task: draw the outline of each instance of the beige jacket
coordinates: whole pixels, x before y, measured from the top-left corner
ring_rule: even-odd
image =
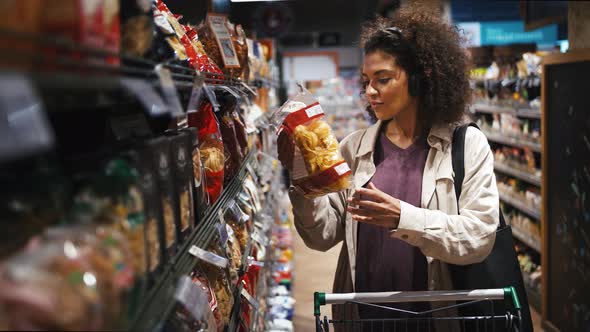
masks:
[[[416,207],[401,201],[401,213],[398,230],[391,231],[391,235],[421,249],[429,261],[428,276],[430,290],[453,290],[447,263],[465,265],[482,261],[492,249],[499,220],[499,199],[494,172],[493,154],[483,133],[475,128],[469,127],[466,133],[465,156],[465,175],[459,204],[460,216],[457,212],[457,202],[454,189],[451,150],[453,127],[438,127],[431,129],[427,139],[430,148],[423,173],[421,207]],[[314,199],[306,199],[294,190],[290,191],[296,229],[308,247],[324,252],[344,240],[337,267],[333,293],[354,292],[357,232],[358,226],[346,212],[347,199],[355,190],[351,189],[343,192],[330,194]],[[363,187],[376,172],[372,154],[383,122],[379,122],[369,128],[352,133],[341,142],[341,153],[352,169],[355,188]],[[334,306],[333,311],[334,318],[356,318],[357,314],[354,306]],[[450,330],[455,328],[437,325],[437,331]],[[439,303],[432,306],[439,307],[447,304]]]

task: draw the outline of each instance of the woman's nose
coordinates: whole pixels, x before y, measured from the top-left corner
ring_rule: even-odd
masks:
[[[365,90],[365,94],[368,96],[376,95],[378,92],[377,90],[373,88],[371,84],[367,84],[367,86]]]

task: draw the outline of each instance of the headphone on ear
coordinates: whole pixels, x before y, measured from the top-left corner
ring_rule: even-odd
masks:
[[[421,79],[421,74],[414,72],[408,74],[408,91],[410,95],[415,97],[419,95],[421,91],[420,83]],[[394,37],[394,43],[398,43],[396,44],[399,45],[406,42],[402,33],[402,30],[396,27],[389,27],[384,30],[391,36]]]

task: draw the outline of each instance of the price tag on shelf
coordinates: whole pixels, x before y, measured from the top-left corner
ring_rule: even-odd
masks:
[[[245,83],[244,82],[240,82],[242,86],[244,86],[245,87],[247,91],[249,91],[252,95],[257,97],[258,95],[258,93]]]
[[[165,114],[170,110],[160,95],[156,91],[152,85],[145,81],[140,79],[126,78],[121,78],[120,82],[123,88],[124,88],[141,102],[150,115],[155,116],[159,116]]]
[[[203,91],[204,79],[202,75],[201,74],[197,74],[193,84],[190,98],[187,107],[187,111],[196,111],[199,105],[198,104],[201,98]]]
[[[218,223],[215,227],[217,228],[220,242],[223,247],[226,247],[229,237],[229,235],[225,226],[225,224]]]
[[[45,114],[42,102],[37,95],[31,82],[25,75],[4,73],[0,78],[0,113],[0,162],[20,158],[50,150],[54,144],[54,134],[50,124]]]
[[[218,216],[218,219],[220,223],[225,225],[226,221],[225,220],[225,211],[221,209],[220,208],[217,212]]]
[[[227,258],[222,257],[193,245],[189,250],[189,253],[197,258],[217,266],[221,268],[225,268],[228,266],[229,262]]]
[[[259,306],[259,304],[244,287],[243,289],[242,287],[241,294],[247,301],[255,310],[258,310]]]
[[[226,91],[238,100],[242,99],[241,98],[240,94],[237,92],[231,87],[223,85],[219,85],[221,86],[216,86],[220,89]]]
[[[158,64],[155,69],[155,70],[159,77],[163,93],[170,111],[173,116],[179,116],[184,114],[177,91],[173,81],[171,72],[161,64]]]
[[[214,111],[217,112],[220,110],[220,105],[216,97],[214,90],[210,85],[204,84],[203,85],[203,90],[208,99],[212,106]]]

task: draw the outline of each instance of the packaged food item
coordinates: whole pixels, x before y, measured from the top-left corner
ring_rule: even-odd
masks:
[[[120,18],[119,14],[120,10],[120,0],[103,0],[103,20],[104,48],[107,50],[117,54],[120,52],[121,35],[120,26]],[[107,56],[106,62],[110,64],[120,64],[120,60],[118,56]]]
[[[213,314],[214,324],[209,324],[210,327],[214,327],[208,331],[223,331],[225,325],[222,316],[221,309],[219,308],[217,300],[214,289],[211,285],[205,274],[197,267],[190,275],[194,284],[201,288],[201,290],[207,294],[208,304],[210,309]]]
[[[200,221],[204,216],[204,212],[209,204],[206,189],[205,191],[204,169],[200,152],[199,147],[198,133],[196,128],[189,127],[181,130],[188,132],[190,144],[193,175],[193,197],[196,222]]]
[[[120,2],[120,23],[121,45],[121,50],[125,53],[137,57],[147,57],[153,44],[154,26],[153,14],[150,0],[125,0]]]
[[[79,251],[77,246],[69,241],[41,245],[34,250],[17,255],[6,261],[0,274],[0,311],[4,311],[6,317],[9,317],[8,325],[10,330],[52,330],[73,331],[106,329],[110,327],[105,320],[103,301],[100,291],[103,281],[93,269],[87,258],[87,250]]]
[[[49,244],[54,243],[66,245],[73,244],[78,252],[85,257],[95,273],[95,277],[102,282],[98,286],[104,306],[105,324],[113,328],[123,327],[127,323],[125,314],[131,301],[130,292],[134,284],[134,272],[132,262],[133,254],[125,237],[113,227],[100,225],[75,225],[77,226],[60,227],[48,229],[43,236],[42,241]]]
[[[245,157],[248,154],[249,148],[248,136],[246,126],[241,112],[238,107],[231,112],[231,116],[233,120],[236,137],[240,147],[242,153]]]
[[[177,303],[171,316],[167,321],[164,327],[164,331],[184,331],[188,332],[199,331],[213,331],[217,330],[216,322],[209,305],[209,289],[202,287],[200,280],[190,276],[182,276],[179,280],[175,295]]]
[[[122,158],[117,158],[107,162],[104,172],[105,176],[99,181],[104,181],[103,186],[109,191],[108,196],[113,202],[112,208],[117,218],[117,222],[113,226],[123,234],[126,239],[132,254],[131,261],[135,272],[140,278],[146,275],[148,271],[148,263],[147,244],[145,236],[145,228],[144,203],[139,187],[139,174],[137,169],[132,167],[127,161]]]
[[[209,13],[206,18],[197,28],[198,35],[207,54],[213,61],[221,66],[224,73],[232,77],[239,78],[244,70],[241,68],[234,42],[232,40],[230,32],[226,23],[228,19],[223,15]]]
[[[233,286],[237,286],[239,278],[239,271],[242,266],[242,252],[239,241],[237,239],[232,227],[228,224],[225,224],[226,229],[228,234],[228,241],[225,247],[226,251],[226,255],[229,259],[230,263],[229,274],[229,280]]]
[[[188,112],[187,117],[189,126],[197,128],[198,132],[199,148],[204,168],[206,190],[209,198],[209,204],[214,204],[219,197],[223,189],[224,168],[225,160],[223,141],[221,137],[220,129],[215,117],[211,103],[204,101],[196,112]]]
[[[174,256],[176,249],[177,236],[176,225],[176,217],[174,211],[174,204],[175,200],[174,189],[174,183],[172,165],[172,159],[170,153],[170,140],[165,137],[158,137],[148,141],[148,146],[153,150],[154,163],[157,173],[157,180],[160,193],[160,203],[162,207],[162,212],[163,218],[160,222],[164,225],[162,226],[166,255],[167,259]]]
[[[163,228],[160,232],[157,227],[163,226],[163,218],[162,207],[160,203],[160,199],[158,183],[158,175],[154,166],[153,160],[154,160],[153,152],[150,146],[142,143],[136,144],[134,150],[126,152],[124,155],[128,157],[138,171],[138,186],[142,195],[145,233],[145,238],[148,262],[148,270],[152,278],[158,274],[164,254],[164,246],[159,242],[165,243],[164,239],[160,239],[160,233],[164,233]]]
[[[43,5],[42,1],[36,0],[4,0],[0,2],[0,28],[7,31],[25,33],[30,33],[34,34],[40,32],[41,17],[43,9]],[[10,49],[16,51],[33,52],[37,49],[38,45],[35,41],[25,39],[18,37],[1,36],[0,39],[0,45],[9,45]],[[18,59],[13,60],[1,59],[0,63],[12,67],[17,66],[20,68],[28,68],[31,64],[32,60]]]
[[[100,48],[105,47],[104,2],[101,0],[53,0],[49,1],[43,1],[44,5],[42,15],[42,31],[50,35],[54,35],[69,38],[76,43],[91,47]],[[82,58],[86,58],[90,61],[95,62],[104,62],[104,59],[86,55],[76,52],[75,56]],[[56,49],[49,47],[44,50],[50,53],[58,52]]]
[[[192,146],[189,133],[184,131],[170,130],[165,132],[171,142],[171,155],[173,163],[172,167],[174,180],[175,192],[176,193],[174,210],[176,215],[177,227],[180,231],[177,235],[178,239],[182,242],[189,235],[195,224],[195,217],[193,201],[193,177]]]
[[[228,21],[227,19],[226,24],[230,33],[231,39],[235,49],[237,55],[241,70],[242,70],[239,77],[244,80],[248,80],[250,73],[249,63],[248,58],[248,45],[246,35],[241,25],[235,25]]]
[[[184,28],[188,37],[192,43],[197,53],[197,60],[196,69],[202,72],[206,73],[206,77],[223,79],[223,73],[219,67],[214,61],[210,59],[205,50],[200,40],[199,40],[197,31],[191,26],[185,25]],[[220,74],[218,75],[210,75],[212,74]]]
[[[315,197],[346,189],[351,186],[351,171],[348,165],[341,155],[339,149],[339,144],[327,123],[321,119],[324,115],[322,108],[313,96],[300,85],[300,91],[297,95],[286,102],[273,116],[273,122],[292,139],[295,145],[295,150],[293,162],[293,169],[289,170],[293,185],[307,197]]]
[[[234,302],[234,298],[229,277],[229,268],[223,268],[210,264],[203,264],[203,269],[215,292],[215,296],[217,299],[217,304],[220,310],[224,325],[228,324]],[[225,256],[225,250],[218,245],[214,245],[208,250],[220,256]]]
[[[183,66],[188,67],[190,66],[186,49],[177,35],[175,30],[171,24],[173,16],[161,1],[158,0],[153,2],[152,8],[154,17],[154,21],[156,28],[156,32],[154,41],[154,45],[150,53],[150,58],[159,62],[169,62]]]
[[[232,116],[231,116],[237,105],[237,101],[235,97],[225,89],[216,89],[215,95],[221,106],[221,111],[214,113],[218,120],[224,146],[225,156],[226,154],[225,160],[224,183],[226,184],[238,173],[244,157],[237,138],[235,125]]]
[[[246,252],[247,246],[249,239],[249,232],[247,224],[251,217],[241,210],[239,206],[235,201],[231,201],[228,206],[225,219],[228,225],[232,228],[233,234],[239,244],[241,252]]]

